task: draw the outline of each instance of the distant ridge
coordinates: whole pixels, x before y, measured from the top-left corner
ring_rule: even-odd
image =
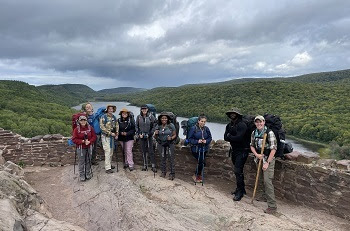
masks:
[[[146,91],[146,89],[142,88],[126,87],[119,87],[117,88],[105,89],[97,91],[100,94],[113,94],[128,93],[132,93]]]

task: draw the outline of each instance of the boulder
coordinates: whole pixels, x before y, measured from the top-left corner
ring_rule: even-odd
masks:
[[[298,156],[296,161],[299,162],[309,164],[313,163],[315,160],[315,162],[320,158],[318,154],[310,152],[304,152],[306,153],[302,153]]]
[[[350,160],[340,160],[336,162],[336,167],[339,169],[346,170],[350,170]]]
[[[31,142],[40,142],[43,137],[44,136],[39,135],[31,138]]]
[[[10,161],[7,161],[4,165],[4,170],[10,173],[18,176],[22,176],[24,175],[24,171],[21,167]]]
[[[16,208],[10,199],[0,199],[0,229],[6,231],[15,230],[17,231],[26,230],[26,228],[23,221],[21,215],[17,212]]]
[[[319,159],[317,162],[318,165],[322,167],[327,167],[331,168],[335,166],[334,165],[336,161],[333,159]]]

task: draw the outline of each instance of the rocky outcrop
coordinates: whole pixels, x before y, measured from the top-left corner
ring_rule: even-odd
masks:
[[[2,231],[25,230],[79,230],[83,230],[80,228],[69,224],[65,222],[61,222],[53,219],[51,214],[48,210],[43,200],[31,186],[27,182],[20,178],[18,173],[22,171],[20,167],[12,163],[6,163],[5,167],[0,168],[0,227]],[[12,171],[18,175],[11,174]]]

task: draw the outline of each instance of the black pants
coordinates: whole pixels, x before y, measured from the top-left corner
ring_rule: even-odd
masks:
[[[196,159],[198,162],[198,170],[197,172],[197,168],[195,174],[200,175],[202,175],[203,166],[205,166],[205,158],[207,154],[207,150],[206,152],[202,153],[204,152],[197,153],[199,152],[195,153],[197,152],[192,152],[192,154]]]
[[[143,154],[144,167],[145,166],[146,167],[148,163],[147,156],[147,151],[149,155],[151,160],[152,167],[156,167],[155,162],[155,158],[153,145],[153,141],[151,136],[146,139],[140,139],[141,150]]]
[[[234,164],[234,173],[236,177],[236,181],[237,189],[238,190],[244,191],[245,189],[244,176],[243,172],[244,166],[246,162],[248,155],[248,150],[244,149],[241,149],[237,150],[233,149],[232,152],[232,157],[231,155],[233,166]]]

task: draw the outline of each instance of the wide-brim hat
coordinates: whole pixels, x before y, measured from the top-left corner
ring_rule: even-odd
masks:
[[[158,120],[160,121],[162,116],[166,116],[168,119],[168,121],[171,119],[169,114],[166,112],[161,112],[158,116]]]
[[[125,112],[129,114],[130,114],[130,111],[128,109],[124,108],[122,108],[119,113],[120,116],[123,112]]]
[[[232,108],[225,113],[227,114],[225,115],[230,116],[230,114],[235,113],[240,116],[243,116],[239,109],[235,108]]]
[[[106,106],[106,111],[108,111],[108,107],[112,107],[113,109],[113,113],[115,113],[117,108],[115,105],[109,104]]]

